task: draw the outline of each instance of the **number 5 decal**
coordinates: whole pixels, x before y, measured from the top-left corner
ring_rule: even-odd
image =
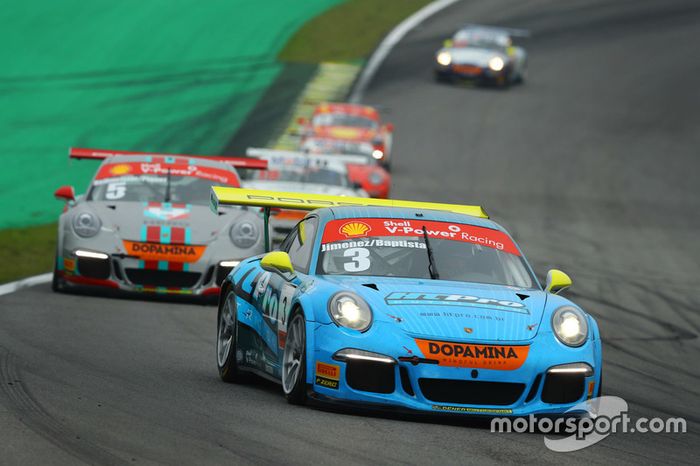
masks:
[[[120,199],[125,196],[126,190],[126,185],[122,183],[111,183],[107,185],[107,190],[105,194],[105,198],[109,200],[115,200]]]
[[[369,250],[365,248],[350,248],[345,250],[343,255],[352,259],[351,261],[344,263],[344,269],[348,272],[362,272],[368,270],[370,267]]]

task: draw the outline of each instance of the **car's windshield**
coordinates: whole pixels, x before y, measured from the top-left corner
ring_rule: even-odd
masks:
[[[377,122],[364,116],[339,113],[321,113],[314,116],[312,124],[315,126],[339,126],[356,127],[372,129],[376,129],[377,125]]]
[[[508,235],[500,231],[472,225],[430,221],[369,218],[334,220],[327,223],[323,234],[317,274],[400,277],[431,279],[428,254],[424,231],[428,234],[428,244],[432,247],[435,267],[441,280],[448,280],[512,286],[522,288],[534,288],[536,282],[519,251]]]
[[[238,180],[235,174],[229,171],[221,169],[211,169],[199,167],[188,170],[191,174],[187,176],[183,176],[185,168],[178,166],[163,166],[156,164],[119,164],[117,165],[106,165],[101,168],[88,193],[87,200],[115,202],[166,202],[202,205],[208,205],[210,198],[210,187],[219,185],[239,186]],[[150,165],[159,165],[154,170]]]
[[[454,35],[454,45],[460,47],[475,47],[495,49],[501,49],[510,45],[511,41],[509,37],[503,33],[486,30],[463,30]]]
[[[323,168],[314,168],[311,167],[303,169],[283,169],[277,170],[273,169],[265,171],[258,171],[253,175],[253,179],[257,180],[278,181],[282,181],[320,184],[345,187],[348,186],[347,176],[341,172]]]

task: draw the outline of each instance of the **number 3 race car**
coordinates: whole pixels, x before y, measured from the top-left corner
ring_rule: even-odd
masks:
[[[59,221],[57,250],[53,286],[56,291],[82,286],[96,286],[131,292],[144,292],[214,296],[218,294],[219,284],[239,260],[263,251],[262,219],[254,213],[238,208],[222,211],[222,215],[214,218],[208,208],[211,185],[241,186],[235,167],[264,169],[267,163],[258,159],[165,155],[80,149],[71,149],[70,158],[103,160],[86,194],[76,198],[73,187],[65,186],[56,191],[56,197],[67,201]]]
[[[280,382],[287,399],[293,403],[304,403],[308,397],[322,401],[476,415],[562,414],[580,401],[599,394],[601,377],[601,342],[596,321],[576,304],[556,294],[572,283],[565,273],[552,269],[542,289],[520,249],[504,229],[489,219],[480,207],[365,198],[353,198],[213,187],[212,209],[225,205],[249,205],[270,208],[313,210],[295,227],[278,250],[242,261],[223,282],[218,313],[217,364],[223,381],[238,382],[249,371]]]

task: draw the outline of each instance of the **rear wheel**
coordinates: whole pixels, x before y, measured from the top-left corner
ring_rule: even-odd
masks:
[[[236,295],[230,290],[219,307],[218,313],[217,326],[217,365],[221,379],[226,382],[231,383],[237,383],[244,382],[244,376],[248,374],[242,374],[239,368],[236,360],[238,327],[236,315]]]
[[[305,319],[303,313],[298,309],[291,319],[288,328],[282,363],[282,383],[285,396],[288,402],[292,404],[304,404],[306,401],[306,350]]]

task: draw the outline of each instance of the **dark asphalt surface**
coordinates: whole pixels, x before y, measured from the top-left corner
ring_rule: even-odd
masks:
[[[540,275],[554,265],[572,274],[574,286],[568,295],[598,317],[604,340],[605,392],[628,400],[631,416],[686,417],[688,434],[618,434],[577,453],[555,454],[544,448],[542,434],[494,434],[478,423],[339,413],[287,405],[277,386],[263,382],[244,387],[220,383],[214,362],[215,308],[204,306],[52,294],[46,285],[0,297],[0,464],[92,464],[347,463],[483,464],[498,463],[581,464],[696,463],[700,453],[700,246],[696,243],[700,224],[700,191],[699,184],[700,108],[698,44],[700,40],[700,2],[674,0],[600,1],[463,1],[434,17],[408,35],[389,56],[364,100],[385,107],[395,125],[395,197],[480,204],[514,233]],[[432,82],[431,55],[445,37],[466,21],[529,28],[530,76],[527,84],[504,91],[442,85]]]

